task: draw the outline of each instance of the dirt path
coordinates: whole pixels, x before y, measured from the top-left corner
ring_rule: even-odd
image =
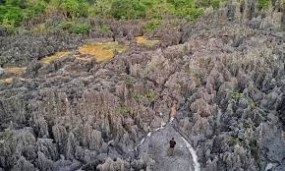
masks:
[[[161,171],[159,170],[168,171],[172,171],[176,170],[183,171],[199,171],[199,165],[193,162],[193,159],[195,160],[195,155],[193,158],[190,151],[191,147],[192,148],[190,144],[175,130],[171,124],[167,124],[167,126],[151,133],[146,137],[138,148],[140,156],[147,155],[153,159],[156,163],[153,169],[155,171]],[[168,146],[169,148],[169,142],[172,137],[174,137],[177,143],[174,152],[174,156],[172,157],[167,156]],[[197,157],[196,160],[197,163]]]

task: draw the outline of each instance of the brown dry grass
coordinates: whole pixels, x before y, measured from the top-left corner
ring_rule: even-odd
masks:
[[[87,44],[79,48],[79,52],[83,54],[87,54],[94,55],[96,60],[100,62],[101,61],[105,61],[113,58],[114,56],[114,51],[118,51],[120,53],[124,52],[128,47],[127,45],[121,45],[117,42],[106,42],[102,43],[95,43]]]
[[[46,63],[47,63],[47,64],[60,58],[65,56],[70,52],[57,52],[53,55],[49,56],[42,59],[41,62]]]
[[[10,77],[6,78],[0,79],[0,81],[4,82],[6,84],[11,84],[14,78],[15,77]],[[22,78],[18,78],[22,81],[25,81],[27,79]]]
[[[10,66],[6,66],[8,67],[4,67],[4,68],[7,73],[11,73],[15,75],[20,75],[25,72],[26,68],[27,67],[22,67]]]
[[[142,44],[146,46],[151,47],[158,43],[160,41],[158,40],[150,40],[143,36],[138,36],[137,38],[136,36],[136,41],[138,44]]]
[[[7,84],[8,84],[12,83],[13,79],[12,77],[8,77],[10,78],[1,79],[1,81],[2,81]]]
[[[122,45],[117,42],[94,42],[96,43],[92,43],[84,45],[77,50],[82,54],[89,54],[95,56],[92,58],[93,57],[89,58],[76,57],[76,59],[81,60],[89,61],[93,59],[95,59],[100,62],[101,61],[105,61],[113,58],[114,56],[114,52],[116,51],[120,53],[124,52],[128,47],[128,45]],[[65,56],[69,54],[71,52],[64,51],[62,52],[58,52],[53,55],[45,57],[40,61],[48,64],[49,63]]]

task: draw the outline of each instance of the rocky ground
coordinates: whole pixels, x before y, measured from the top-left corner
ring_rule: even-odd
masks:
[[[276,16],[258,17],[248,20],[241,18],[246,14],[241,14],[234,10],[235,20],[228,21],[231,10],[220,10],[207,16],[188,26],[184,26],[162,38],[160,45],[150,48],[134,44],[124,53],[116,55],[114,59],[108,62],[99,63],[94,60],[80,60],[76,57],[86,58],[75,50],[67,56],[47,64],[32,59],[23,72],[11,74],[5,70],[0,71],[3,78],[14,77],[10,82],[0,82],[0,170],[71,170],[98,170],[102,171],[125,170],[195,170],[193,158],[183,138],[190,142],[196,152],[201,170],[210,171],[222,170],[227,171],[257,171],[282,171],[285,167],[285,114],[284,110],[285,98],[285,61],[284,32],[280,31],[280,23],[276,25],[274,19],[283,15],[277,13]],[[156,132],[152,132],[170,120],[169,115],[174,101],[178,101],[174,127],[170,125]],[[165,157],[168,142],[171,137],[175,137],[178,143],[174,158]],[[167,33],[170,29],[161,28],[161,33]],[[1,53],[9,53],[5,49]]]
[[[194,171],[194,167],[191,154],[188,149],[180,134],[175,131],[175,129],[171,128],[173,127],[169,125],[164,129],[160,130],[149,135],[139,148],[139,153],[142,157],[143,159],[143,156],[149,157],[154,161],[150,162],[149,167],[150,170],[162,170],[166,171],[181,170]],[[175,138],[177,145],[175,148],[174,155],[173,157],[168,156],[168,152],[169,142],[172,137]]]

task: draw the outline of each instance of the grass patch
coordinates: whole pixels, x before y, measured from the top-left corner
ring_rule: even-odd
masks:
[[[127,50],[128,46],[126,45],[121,45],[117,42],[106,42],[104,43],[95,43],[87,44],[79,48],[79,52],[83,54],[87,54],[94,55],[97,61],[102,62],[100,61],[105,61],[113,58],[115,54],[114,52],[116,51],[120,53],[121,53]]]
[[[136,94],[132,97],[137,100],[141,100],[144,96],[140,94]]]
[[[122,106],[117,107],[117,112],[121,114],[122,115],[126,115],[129,111],[125,105],[120,105]]]
[[[149,101],[154,101],[157,97],[158,94],[156,93],[158,92],[152,91],[150,92],[145,96],[147,97]]]
[[[49,63],[63,57],[69,53],[70,52],[56,52],[54,55],[48,56],[42,59],[41,58],[41,62],[49,64],[47,63]]]
[[[119,106],[116,108],[116,110],[120,115],[125,116],[129,116],[133,117],[137,114],[137,110],[135,109],[129,108],[125,105],[123,104]]]
[[[140,36],[136,37],[136,40],[137,44],[141,44],[147,46],[147,47],[151,47],[158,43],[160,41],[158,40],[152,40],[148,39],[143,36]]]

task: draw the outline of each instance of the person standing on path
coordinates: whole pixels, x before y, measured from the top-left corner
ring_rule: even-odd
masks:
[[[169,143],[170,147],[169,148],[169,156],[173,156],[174,154],[174,148],[176,144],[176,140],[175,142],[174,138],[172,138]]]

